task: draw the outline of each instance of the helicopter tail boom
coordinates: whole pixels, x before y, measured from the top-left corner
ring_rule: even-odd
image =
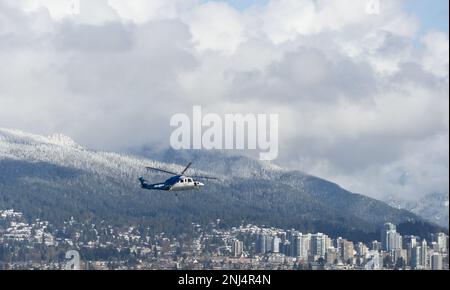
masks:
[[[166,186],[166,184],[164,183],[151,184],[147,183],[147,181],[142,177],[140,177],[139,180],[143,189],[154,190],[170,190],[170,187]]]

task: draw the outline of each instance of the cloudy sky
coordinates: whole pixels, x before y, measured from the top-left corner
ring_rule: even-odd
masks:
[[[380,0],[379,14],[367,9],[367,2],[378,0],[242,0],[218,1],[194,0],[79,0],[79,12],[70,0],[0,0],[0,127],[13,128],[40,134],[65,133],[88,148],[118,151],[147,144],[168,145],[170,132],[169,121],[173,113],[191,111],[193,105],[202,105],[205,111],[219,113],[280,113],[280,154],[276,163],[330,179],[351,190],[378,197],[390,194],[411,199],[434,191],[449,192],[449,49],[447,0]]]

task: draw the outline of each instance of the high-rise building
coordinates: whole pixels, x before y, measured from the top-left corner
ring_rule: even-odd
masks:
[[[413,248],[416,247],[417,243],[417,237],[413,235],[407,235],[403,237],[403,246],[404,244],[407,248],[408,246],[409,243],[409,247]]]
[[[300,241],[301,240],[299,249],[298,254],[297,256],[302,259],[307,259],[309,255],[310,251],[311,241],[311,235],[309,234],[305,235],[303,235],[300,237]]]
[[[311,236],[313,235],[309,234],[304,235],[301,233],[296,233],[295,235],[291,237],[291,247],[290,256],[295,257],[297,257],[301,259],[307,259],[309,255],[310,250]]]
[[[243,251],[243,242],[238,240],[235,240],[234,242],[233,249],[233,253],[234,257],[240,257],[242,255]]]
[[[290,247],[289,256],[294,257],[296,257],[298,254],[298,250],[300,241],[299,240],[299,236],[301,236],[301,233],[292,233],[290,236],[290,241],[289,239],[290,245]]]
[[[396,227],[394,224],[390,223],[385,223],[382,228],[381,231],[381,238],[382,250],[387,251],[389,251],[388,246],[389,248],[389,242],[388,237],[389,233],[393,233],[394,231],[396,234]]]
[[[273,253],[273,241],[274,237],[273,236],[265,235],[266,243],[265,241],[266,247],[266,253]]]
[[[311,235],[311,247],[310,251],[312,256],[325,257],[326,253],[326,245],[328,236],[321,233],[319,233]]]
[[[327,251],[330,248],[334,248],[333,244],[333,240],[330,237],[326,236],[325,239],[325,247]]]
[[[374,251],[380,252],[381,250],[381,242],[380,242],[376,240],[372,242],[372,245],[371,250]]]
[[[284,240],[284,241],[280,246],[280,252],[287,256],[290,256],[291,250],[291,245],[290,241],[286,240]]]
[[[438,249],[440,253],[447,253],[448,244],[447,246],[448,236],[444,233],[439,233],[436,238],[436,242],[438,246]]]
[[[434,270],[443,270],[443,263],[442,254],[438,253],[434,253],[431,257],[431,269]]]
[[[337,252],[341,252],[341,247],[343,238],[341,237],[340,237],[336,239],[334,245],[334,247],[339,251]]]
[[[385,242],[384,249],[384,250],[389,252],[393,250],[402,249],[402,236],[395,231],[397,230],[388,230],[384,238],[385,239],[384,244]]]
[[[275,253],[279,253],[280,251],[280,247],[281,239],[278,237],[274,237],[272,241],[272,252]]]
[[[286,233],[286,240],[291,241],[295,233],[297,233],[297,230],[296,232],[293,228],[292,230],[287,230]]]
[[[422,240],[422,242],[418,243],[416,247],[412,248],[411,253],[411,259],[410,264],[412,268],[424,270],[429,268],[428,246],[426,240]]]
[[[357,255],[361,256],[365,256],[368,251],[368,249],[366,245],[364,243],[360,242],[357,245],[356,249]]]
[[[420,259],[420,263],[423,269],[429,269],[429,264],[428,247],[426,239],[422,240],[421,246]]]
[[[416,245],[416,247],[412,248],[411,253],[410,266],[414,269],[419,269],[422,267],[421,264],[421,247]]]
[[[403,237],[403,248],[405,248],[407,253],[406,256],[406,264],[412,266],[411,263],[412,253],[413,249],[417,246],[417,237],[412,235],[407,235]]]
[[[261,254],[265,254],[267,252],[267,248],[266,239],[265,235],[261,233],[261,234],[258,235],[257,242],[257,252]]]
[[[345,264],[347,261],[353,259],[354,255],[354,246],[353,242],[343,239],[341,242],[340,251],[340,255]]]
[[[439,253],[440,251],[438,243],[433,241],[431,244],[430,249],[434,252],[435,252]]]
[[[339,256],[339,254],[336,248],[332,247],[328,247],[326,253],[326,263],[329,264],[333,264],[338,260]]]

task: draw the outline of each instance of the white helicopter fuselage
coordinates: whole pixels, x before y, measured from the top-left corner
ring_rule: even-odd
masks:
[[[171,191],[179,191],[188,190],[199,189],[199,188],[204,186],[204,184],[198,181],[197,181],[190,177],[181,176],[176,183],[172,184],[170,190]]]

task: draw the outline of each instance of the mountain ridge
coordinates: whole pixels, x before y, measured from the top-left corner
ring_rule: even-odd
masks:
[[[434,193],[428,194],[418,200],[413,201],[396,198],[392,196],[385,198],[386,203],[393,207],[401,209],[405,209],[418,215],[429,221],[433,222],[448,229],[449,227],[449,197],[448,193],[440,193],[436,192]]]
[[[59,222],[74,215],[89,219],[108,219],[120,225],[144,223],[156,231],[180,233],[190,221],[206,223],[220,218],[225,226],[233,226],[243,222],[248,222],[299,229],[305,231],[321,231],[332,235],[368,239],[373,239],[382,223],[387,222],[402,223],[412,221],[423,221],[419,217],[407,211],[393,208],[382,202],[362,195],[349,192],[334,183],[297,171],[291,171],[246,157],[229,156],[211,152],[204,153],[208,156],[196,160],[202,153],[167,151],[166,156],[160,155],[160,161],[133,155],[88,150],[71,142],[69,137],[60,136],[56,139],[9,130],[0,129],[0,207],[14,207],[32,217],[44,217],[54,222]],[[169,192],[151,192],[140,189],[136,179],[144,173],[144,166],[160,167],[173,171],[181,171],[187,158],[195,159],[195,168],[190,174],[215,174],[221,181],[208,181],[206,188],[199,191],[181,193],[178,197]],[[160,173],[151,173],[150,181],[164,181],[168,176]]]

